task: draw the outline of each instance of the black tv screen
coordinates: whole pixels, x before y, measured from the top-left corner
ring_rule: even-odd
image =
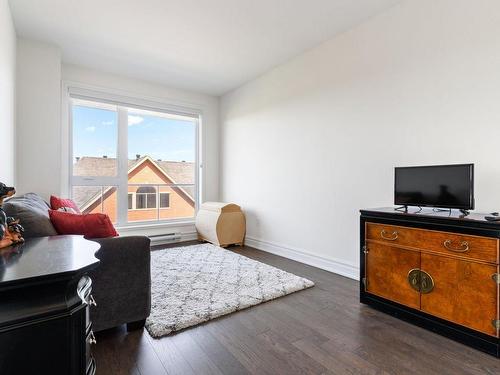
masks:
[[[469,210],[474,209],[474,196],[473,192],[474,178],[474,164],[462,164],[458,165],[425,166],[415,167],[395,167],[395,205],[430,207],[451,208]]]

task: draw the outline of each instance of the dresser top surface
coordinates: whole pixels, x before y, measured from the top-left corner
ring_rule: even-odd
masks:
[[[454,224],[473,225],[479,225],[483,227],[489,227],[493,229],[500,230],[500,221],[487,221],[484,216],[491,216],[491,214],[479,213],[472,212],[466,215],[457,210],[453,210],[435,211],[431,208],[424,208],[420,209],[416,207],[409,207],[407,213],[403,210],[396,210],[395,207],[385,207],[381,208],[360,209],[360,211],[363,216],[372,216],[389,217],[407,220],[420,221],[430,221],[453,222]]]
[[[82,236],[70,235],[33,238],[27,239],[25,243],[6,248],[0,249],[0,287],[18,283],[22,283],[33,279],[57,277],[67,275],[96,267],[99,261],[94,254],[99,250],[100,246],[98,243],[84,239]]]

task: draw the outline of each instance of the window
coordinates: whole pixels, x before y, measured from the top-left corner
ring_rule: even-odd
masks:
[[[139,187],[136,193],[136,209],[141,209],[156,208],[156,189],[153,187]]]
[[[70,131],[71,137],[70,190],[73,198],[83,213],[103,212],[108,214],[116,224],[125,225],[130,222],[164,221],[194,217],[198,193],[197,171],[198,149],[198,132],[199,114],[182,114],[167,111],[123,104],[117,101],[91,99],[78,93],[73,95],[70,89]]]
[[[160,193],[160,208],[169,208],[170,206],[170,193]]]

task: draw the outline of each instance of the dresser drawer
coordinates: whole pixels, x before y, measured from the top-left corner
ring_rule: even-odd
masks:
[[[405,246],[421,250],[425,250],[449,255],[453,255],[498,264],[498,239],[486,237],[466,235],[459,234],[398,226],[388,225],[376,223],[366,223],[366,239],[373,240]]]

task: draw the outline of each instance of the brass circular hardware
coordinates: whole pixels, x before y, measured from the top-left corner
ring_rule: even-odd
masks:
[[[434,288],[434,281],[431,275],[426,272],[421,270],[421,289],[420,287],[421,293],[426,294],[431,292]]]
[[[448,250],[455,252],[463,253],[468,251],[469,249],[469,245],[467,241],[462,241],[458,247],[453,247],[452,244],[452,240],[448,240],[450,239],[443,241],[443,246]]]
[[[426,272],[417,268],[415,269],[411,269],[408,274],[407,278],[411,288],[420,293],[425,294],[430,293],[434,288],[435,283],[431,275]]]
[[[380,235],[383,239],[391,241],[395,241],[398,237],[398,233],[397,231],[393,231],[390,235],[384,228],[380,233]]]
[[[410,285],[413,289],[419,292],[420,292],[420,270],[418,269],[413,269],[409,271],[407,278]]]

